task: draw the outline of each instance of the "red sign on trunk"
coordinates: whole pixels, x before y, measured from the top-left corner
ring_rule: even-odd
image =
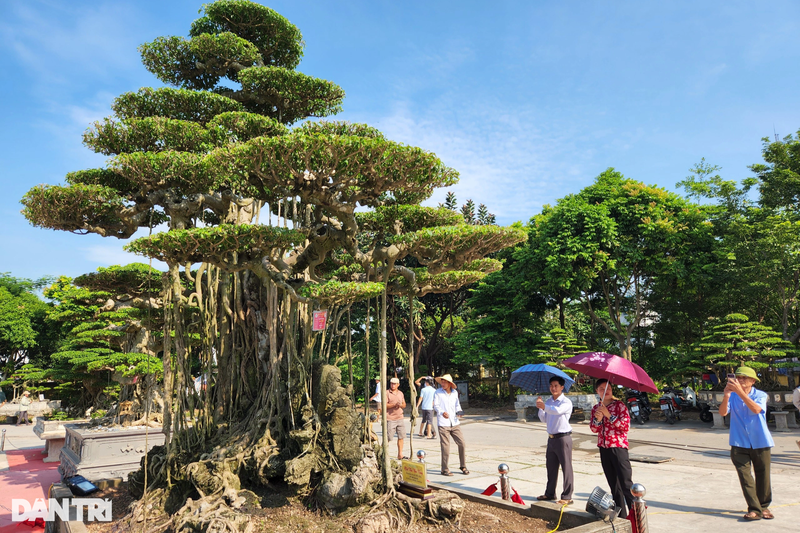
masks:
[[[326,325],[328,310],[319,310],[317,311],[313,311],[313,320],[312,331],[322,331],[325,329]]]

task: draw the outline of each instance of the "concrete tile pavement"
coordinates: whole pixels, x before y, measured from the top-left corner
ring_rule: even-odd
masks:
[[[633,462],[633,480],[646,486],[651,532],[724,532],[752,531],[756,526],[759,532],[784,532],[800,530],[800,453],[796,443],[800,436],[800,431],[772,434],[776,444],[772,456],[773,520],[750,523],[741,519],[746,507],[734,468],[730,462],[727,431],[711,430],[709,425],[696,421],[680,421],[674,426],[652,421],[642,426],[633,427],[629,435],[631,454],[673,458],[670,462],[656,464]],[[450,465],[454,477],[440,476],[440,452],[438,440],[413,438],[414,452],[421,447],[427,454],[428,476],[431,482],[480,492],[498,481],[497,465],[504,462],[509,465],[512,485],[528,503],[544,492],[546,477],[544,454],[547,438],[544,424],[537,422],[523,423],[508,419],[471,419],[467,415],[462,426],[467,445],[469,477],[458,473],[458,458],[455,446],[451,444]],[[595,436],[586,424],[574,424],[574,442],[573,465],[575,473],[575,508],[583,509],[591,491],[596,485],[608,491],[597,451]],[[411,456],[410,442],[406,437],[405,454]],[[391,443],[391,454],[396,452],[395,443]]]
[[[4,451],[0,452],[0,533],[25,531],[31,533],[43,532],[44,528],[26,526],[11,522],[11,499],[16,498],[26,499],[31,502],[38,498],[46,498],[47,492],[51,484],[59,481],[58,463],[43,463],[44,442],[33,433],[33,424],[19,426],[0,424],[0,431],[5,430]]]

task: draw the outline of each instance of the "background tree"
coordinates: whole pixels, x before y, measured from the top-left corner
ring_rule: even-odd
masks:
[[[623,357],[631,359],[633,334],[640,322],[650,311],[658,296],[653,290],[658,277],[672,270],[682,268],[683,249],[698,230],[702,231],[704,219],[702,211],[674,194],[626,178],[610,168],[599,176],[594,184],[584,189],[578,194],[565,197],[554,208],[547,208],[532,221],[532,233],[527,251],[522,252],[521,261],[528,271],[526,278],[561,302],[570,297],[579,300],[587,314],[614,338]]]

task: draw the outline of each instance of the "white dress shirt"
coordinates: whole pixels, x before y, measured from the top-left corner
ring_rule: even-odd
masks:
[[[545,401],[545,408],[538,410],[539,419],[547,424],[547,430],[548,434],[568,433],[572,431],[569,420],[573,410],[573,406],[571,400],[562,393],[557,399],[553,399],[552,396]]]
[[[453,388],[450,393],[445,392],[444,388],[440,388],[434,393],[433,407],[437,417],[437,425],[440,427],[454,427],[460,424],[456,413],[462,410],[460,405],[458,389]],[[446,411],[448,418],[442,416]]]

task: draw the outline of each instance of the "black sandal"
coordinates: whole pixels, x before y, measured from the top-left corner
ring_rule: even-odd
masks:
[[[468,475],[470,474],[469,470],[465,467],[461,467],[460,469],[461,471],[464,475]]]
[[[442,470],[441,475],[446,476],[452,476],[454,475],[451,471],[447,470],[449,471],[443,471]]]

